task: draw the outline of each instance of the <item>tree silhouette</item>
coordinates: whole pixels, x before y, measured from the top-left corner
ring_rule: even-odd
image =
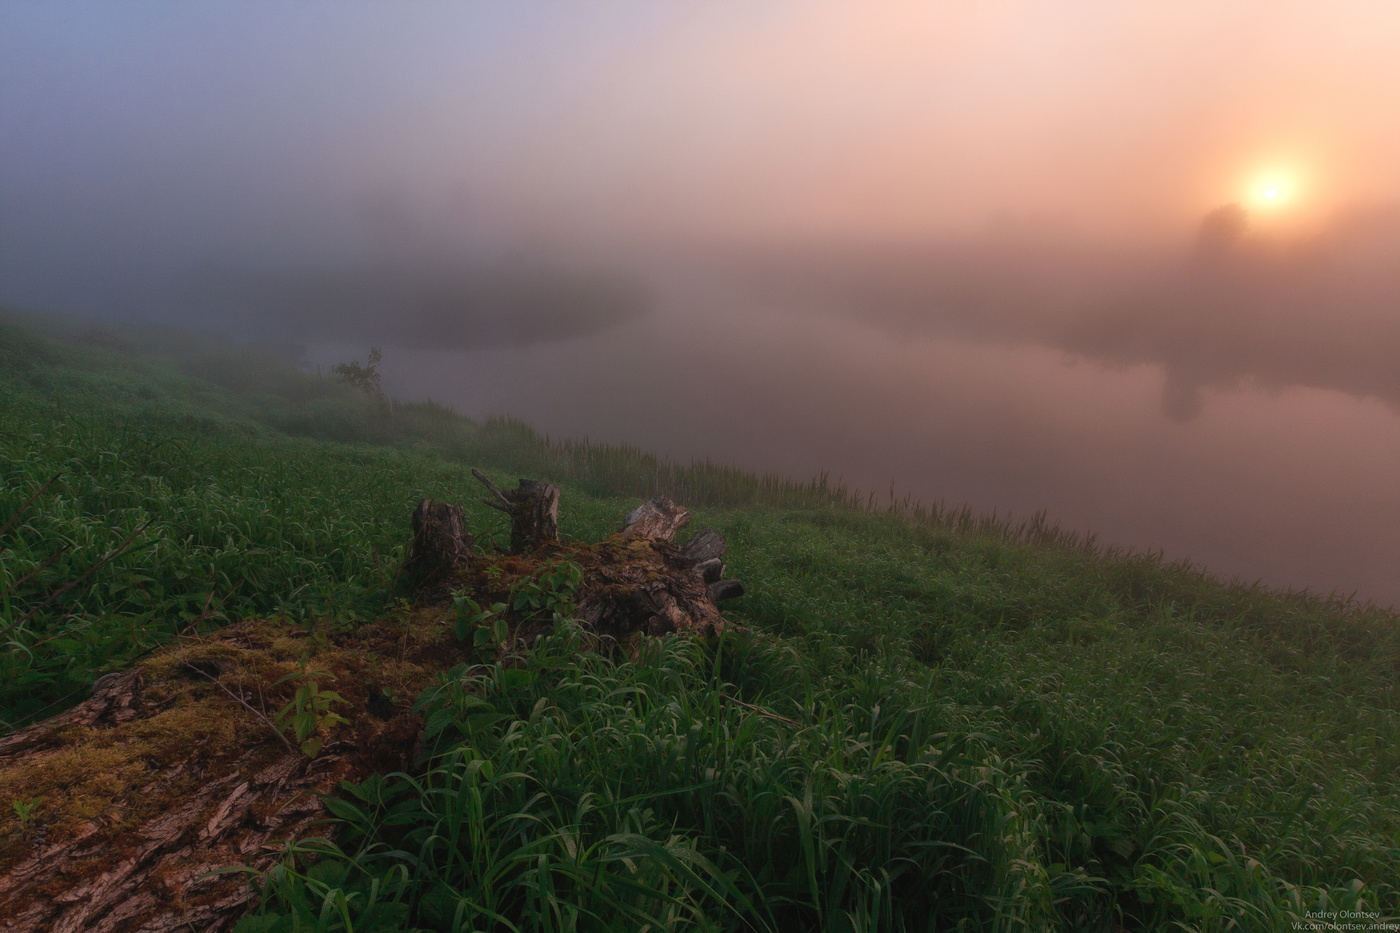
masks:
[[[384,395],[382,390],[381,377],[377,367],[383,357],[379,348],[370,348],[367,363],[364,367],[356,360],[337,364],[331,368],[340,381],[359,389],[372,398],[383,399]]]

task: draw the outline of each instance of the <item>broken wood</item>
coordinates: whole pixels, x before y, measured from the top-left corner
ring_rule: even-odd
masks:
[[[68,711],[0,739],[0,932],[172,933],[192,929],[226,933],[258,898],[244,873],[219,869],[266,870],[276,862],[282,840],[326,832],[320,796],[371,774],[411,769],[423,719],[410,711],[411,700],[441,672],[474,657],[454,633],[450,593],[469,592],[479,603],[508,602],[515,588],[560,561],[574,562],[583,570],[573,613],[603,646],[635,647],[641,638],[674,634],[713,635],[729,628],[715,602],[743,592],[737,581],[722,579],[723,537],[708,529],[680,547],[671,541],[690,513],[661,496],[630,512],[622,531],[596,544],[560,544],[557,531],[558,486],[524,479],[517,489],[503,493],[486,481],[496,504],[512,516],[511,554],[476,553],[460,506],[424,499],[413,512],[414,541],[403,575],[417,586],[418,605],[407,615],[369,624],[352,633],[330,629],[317,633],[270,621],[243,622],[204,638],[178,640],[135,668],[99,678],[91,699]],[[291,700],[308,671],[327,671],[344,703],[333,711],[346,720],[318,726],[319,751],[311,758],[281,730],[279,713]],[[512,645],[523,646],[553,625],[554,620],[507,611]],[[7,804],[33,802],[24,820]]]
[[[690,512],[664,496],[656,496],[629,512],[624,519],[623,527],[619,534],[625,538],[641,537],[671,541],[677,532],[690,521]]]
[[[487,505],[509,513],[513,510],[513,503],[480,470],[473,468],[471,472],[475,478],[488,488],[495,498],[481,500]]]
[[[725,600],[739,598],[744,595],[744,589],[741,582],[736,579],[718,581],[709,585],[708,590],[712,598],[716,603]]]
[[[719,558],[715,557],[698,563],[693,570],[708,584],[718,582],[723,574],[724,565]]]
[[[692,536],[681,548],[682,554],[698,563],[703,563],[723,556],[727,549],[727,545],[720,533],[712,528],[706,528]]]

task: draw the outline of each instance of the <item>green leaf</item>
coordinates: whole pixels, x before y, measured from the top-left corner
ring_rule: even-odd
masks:
[[[337,818],[353,823],[369,822],[368,814],[354,804],[341,798],[327,795],[323,795],[321,799],[322,803],[331,814]]]
[[[500,677],[502,689],[512,691],[521,691],[531,688],[538,679],[538,674],[526,669],[516,668],[502,671]]]

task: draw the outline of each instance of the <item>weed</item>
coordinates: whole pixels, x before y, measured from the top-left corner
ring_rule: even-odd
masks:
[[[471,646],[473,657],[491,660],[507,645],[509,626],[504,614],[507,608],[505,603],[493,603],[489,609],[484,609],[466,593],[454,593],[453,600],[455,634],[459,640]]]
[[[552,560],[515,584],[511,591],[511,608],[531,619],[540,618],[555,621],[570,618],[574,613],[576,602],[576,593],[583,580],[582,568],[574,562],[565,560]]]
[[[321,689],[317,678],[335,680],[328,671],[307,671],[304,662],[300,670],[279,679],[277,683],[295,681],[296,689],[293,699],[277,713],[275,719],[278,729],[285,729],[289,723],[301,751],[312,759],[318,755],[323,743],[317,733],[348,721],[331,709],[336,705],[344,705],[348,702],[334,692]]]
[[[19,823],[20,831],[25,838],[29,838],[33,831],[36,817],[35,812],[39,804],[43,801],[43,797],[31,799],[17,799],[12,802],[12,809]]]

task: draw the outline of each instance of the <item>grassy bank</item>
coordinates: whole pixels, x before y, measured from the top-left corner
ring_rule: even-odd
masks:
[[[724,533],[749,595],[725,609],[752,632],[707,645],[673,640],[632,662],[576,653],[567,626],[518,673],[480,668],[423,699],[453,722],[427,770],[370,782],[339,803],[338,850],[307,842],[266,882],[267,910],[247,929],[393,929],[621,929],[666,928],[765,929],[1284,929],[1314,909],[1400,912],[1400,619],[1376,608],[1223,583],[1193,568],[1103,549],[1039,523],[1016,527],[937,509],[888,512],[820,480],[802,484],[715,466],[670,464],[632,449],[544,441],[518,422],[472,423],[437,405],[383,404],[290,365],[285,350],[240,348],[174,331],[101,329],[12,317],[0,322],[0,694],[0,716],[11,729],[77,701],[99,673],[121,668],[177,633],[256,615],[341,626],[391,611],[410,509],[421,495],[464,503],[472,528],[504,533],[503,517],[478,502],[471,465],[506,480],[523,473],[560,482],[565,536],[601,538],[638,499],[664,490]]]

